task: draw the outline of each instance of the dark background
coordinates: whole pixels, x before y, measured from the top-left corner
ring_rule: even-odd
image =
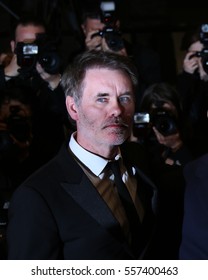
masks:
[[[173,1],[167,0],[116,0],[116,8],[120,18],[122,31],[129,40],[134,44],[141,43],[145,45],[150,46],[160,54],[165,79],[170,80],[174,79],[174,76],[180,69],[182,54],[180,50],[180,40],[186,30],[191,28],[196,25],[208,22],[208,1],[206,5],[202,0],[195,1],[194,4],[186,0],[177,0]],[[62,36],[62,41],[61,52],[69,54],[75,52],[79,44],[79,39],[80,33],[79,22],[80,12],[83,7],[99,2],[95,0],[17,0],[4,0],[0,2],[0,53],[9,50],[12,31],[17,18],[23,13],[31,12],[44,18],[52,33]]]
[[[168,0],[116,0],[116,5],[119,10],[124,29],[132,31],[144,29],[143,30],[161,28],[167,28],[167,23],[172,30],[180,30],[186,28],[187,25],[192,25],[199,22],[208,20],[208,13],[206,1],[198,0],[194,4],[187,0],[176,0],[172,1]],[[56,10],[64,8],[77,9],[83,5],[90,5],[99,1],[94,0],[30,0],[4,0],[0,1],[1,5],[5,5],[9,9],[18,16],[23,12],[28,11],[32,11],[35,13],[42,14],[49,22],[51,16]],[[2,7],[0,7],[0,32],[8,31],[9,27],[10,17],[9,13]]]

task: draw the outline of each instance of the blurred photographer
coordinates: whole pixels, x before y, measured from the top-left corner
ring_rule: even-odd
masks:
[[[135,114],[134,131],[135,136],[138,136],[138,141],[151,142],[150,148],[156,147],[152,157],[155,157],[155,151],[157,150],[158,159],[162,160],[165,163],[171,165],[182,165],[186,163],[186,153],[184,149],[184,142],[188,136],[187,130],[188,126],[183,116],[182,105],[180,101],[180,98],[176,90],[172,85],[165,83],[156,83],[147,88],[141,101],[141,110],[140,114],[149,116],[144,121],[138,120],[138,114]]]
[[[145,46],[141,42],[133,43],[133,40],[127,40],[123,34],[122,31],[121,21],[119,17],[119,6],[118,1],[96,1],[90,4],[87,0],[83,6],[82,2],[82,9],[81,26],[84,37],[84,49],[89,50],[94,49],[99,51],[100,50],[117,53],[125,56],[129,56],[134,62],[137,68],[140,80],[136,95],[136,108],[138,109],[140,105],[140,101],[144,91],[148,86],[154,83],[162,81],[161,64],[159,55],[153,48]]]
[[[158,187],[159,201],[158,226],[154,242],[154,247],[150,256],[153,259],[178,259],[178,255],[181,238],[181,232],[183,212],[184,181],[183,174],[183,168],[192,158],[192,154],[186,146],[186,138],[188,135],[188,128],[183,117],[183,112],[179,96],[175,88],[171,85],[167,83],[156,83],[145,90],[141,103],[140,116],[137,111],[134,117],[134,135],[137,136],[139,141],[146,151],[152,178]]]
[[[59,149],[68,132],[69,125],[65,102],[65,98],[64,93],[60,85],[61,77],[61,62],[57,53],[55,43],[56,41],[55,34],[51,40],[46,32],[46,28],[44,22],[40,19],[29,16],[25,16],[17,23],[14,34],[14,40],[11,41],[11,48],[13,55],[9,64],[1,68],[0,75],[0,88],[6,88],[10,83],[14,86],[24,85],[27,84],[36,95],[36,100],[38,107],[35,113],[35,117],[36,123],[34,123],[35,129],[35,135],[34,140],[36,144],[37,163],[37,167],[48,161]]]
[[[37,18],[28,17],[24,17],[17,23],[14,34],[14,39],[10,41],[11,49],[13,55],[9,64],[4,68],[5,80],[7,81],[18,76],[23,75],[23,70],[28,72],[32,70],[34,71],[27,74],[30,74],[25,78],[32,78],[31,76],[35,75],[38,73],[41,78],[46,82],[51,89],[55,89],[59,85],[60,79],[60,72],[59,74],[60,69],[57,67],[56,71],[52,74],[47,72],[47,70],[42,63],[42,66],[40,60],[37,60],[35,65],[32,65],[28,58],[30,54],[31,60],[33,55],[35,59],[34,53],[26,53],[22,60],[25,60],[18,64],[18,59],[21,54],[17,52],[17,47],[19,44],[26,45],[30,43],[34,43],[36,40],[38,35],[42,34],[46,34],[46,27],[43,21]],[[36,69],[32,69],[33,66]],[[38,55],[38,50],[37,53]]]
[[[111,52],[115,52],[122,55],[127,55],[127,51],[122,36],[120,29],[120,22],[117,15],[116,10],[115,1],[101,1],[100,3],[94,4],[84,8],[82,15],[81,23],[81,27],[85,37],[85,46],[86,50],[90,50],[94,49],[98,51],[101,50]]]
[[[189,119],[192,130],[192,136],[188,144],[195,156],[199,156],[207,152],[208,128],[207,116],[208,100],[208,24],[202,24],[194,29],[190,30],[185,33],[181,43],[181,49],[186,52],[184,57],[183,64],[183,68],[182,72],[178,74],[177,81],[177,88],[181,96],[183,105],[184,111],[185,116]]]
[[[7,224],[7,213],[9,206],[10,200],[14,191],[19,185],[24,180],[34,171],[33,160],[32,161],[31,149],[33,142],[33,127],[32,123],[34,108],[34,101],[29,92],[29,89],[25,87],[15,87],[0,92],[0,259],[6,259],[7,255],[6,238],[5,239]]]

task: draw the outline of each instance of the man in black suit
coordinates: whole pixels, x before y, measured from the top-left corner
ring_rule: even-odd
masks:
[[[157,191],[151,181],[138,167],[139,158],[135,156],[130,158],[129,157],[127,140],[131,133],[135,102],[134,94],[137,83],[137,73],[131,61],[127,57],[106,52],[88,51],[78,56],[73,63],[66,69],[62,79],[62,85],[65,92],[67,109],[70,117],[76,124],[76,131],[71,136],[69,141],[60,151],[57,156],[29,178],[18,188],[12,199],[9,210],[9,221],[7,234],[9,259],[140,259],[145,257],[151,238],[154,227],[156,196]],[[119,178],[111,166],[118,162],[123,183]]]

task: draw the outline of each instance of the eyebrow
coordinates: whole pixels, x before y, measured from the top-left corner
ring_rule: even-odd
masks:
[[[99,92],[97,95],[97,97],[102,97],[109,96],[109,93],[103,93]]]
[[[100,92],[96,95],[99,97],[109,96],[111,94],[109,93],[102,93]],[[131,93],[133,92],[128,91],[123,93],[119,96],[128,95],[129,95],[129,96],[134,94]]]

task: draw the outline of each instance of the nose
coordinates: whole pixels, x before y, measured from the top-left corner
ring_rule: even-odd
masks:
[[[98,27],[99,30],[103,30],[105,26],[105,24],[101,22],[100,23]]]
[[[121,115],[122,111],[122,105],[121,105],[119,100],[117,99],[116,99],[112,101],[111,114],[116,117]]]

